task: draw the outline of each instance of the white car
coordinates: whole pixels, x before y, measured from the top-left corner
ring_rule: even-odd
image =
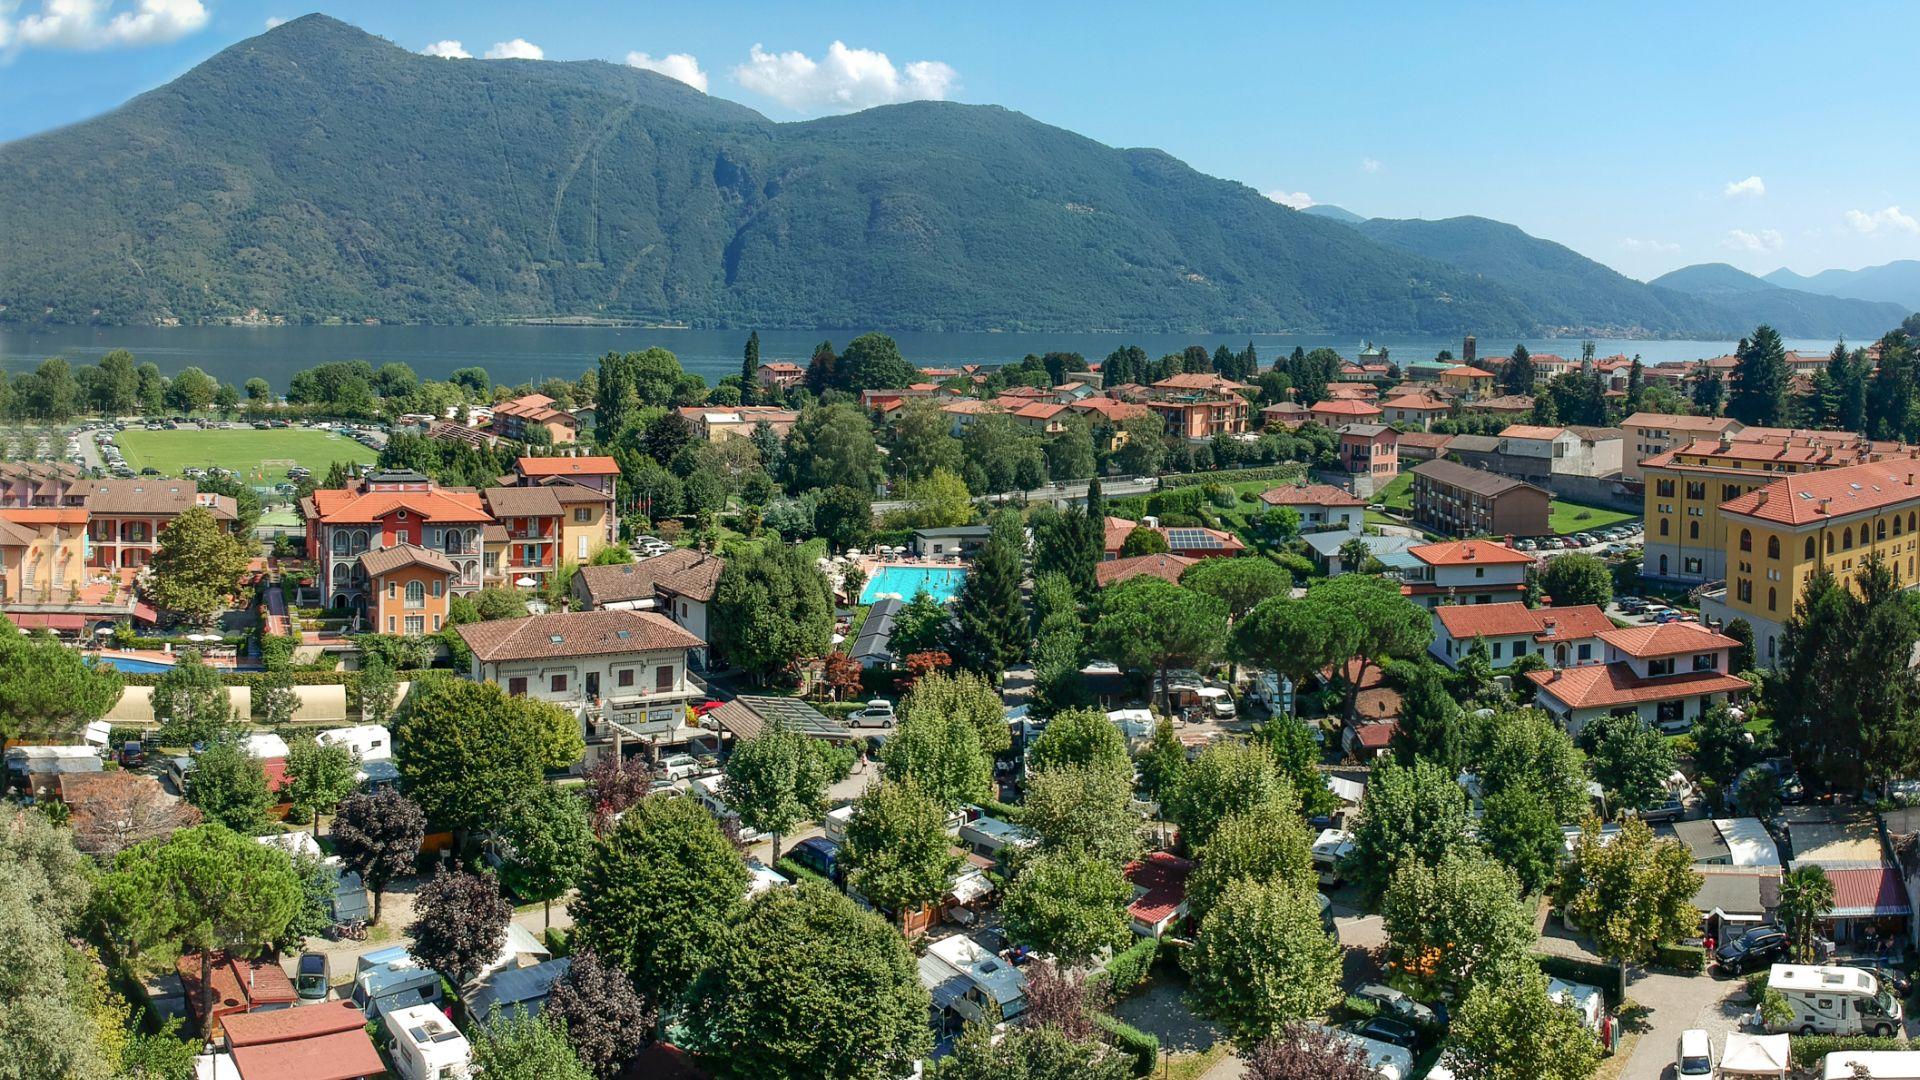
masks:
[[[662,763],[662,773],[668,780],[673,781],[695,777],[701,772],[701,766],[693,756],[685,754],[677,754],[666,757]]]
[[[1676,1055],[1675,1076],[1681,1079],[1695,1077],[1711,1077],[1715,1071],[1710,1037],[1704,1029],[1689,1029],[1680,1034]]]
[[[864,708],[848,716],[849,727],[877,727],[885,729],[893,728],[897,723],[897,717],[892,703],[885,699],[873,699],[868,702]]]

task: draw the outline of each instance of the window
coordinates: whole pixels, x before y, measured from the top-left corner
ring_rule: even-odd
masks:
[[[1476,578],[1484,578],[1485,574],[1485,566],[1476,566],[1474,569]]]
[[[1842,540],[1842,550],[1849,550],[1853,545],[1853,534],[1850,526],[1844,530]]]
[[[387,598],[392,599],[397,596],[398,583],[390,580],[387,585]]]
[[[1502,658],[1503,643],[1499,642],[1493,642],[1491,648],[1491,658],[1497,660]]]
[[[437,633],[442,627],[442,617],[436,614],[432,617],[433,623],[433,628]]]
[[[1777,589],[1770,587],[1768,591],[1767,604],[1768,610],[1773,611],[1777,610]]]
[[[1825,542],[1825,553],[1830,555],[1835,551],[1835,543],[1833,534],[1829,531],[1824,534]]]
[[[1656,489],[1658,497],[1672,498],[1675,493],[1675,482],[1671,479],[1661,479],[1656,481]]]
[[[1778,560],[1781,556],[1781,545],[1778,536],[1769,536],[1767,546],[1767,558]]]
[[[419,608],[424,607],[425,593],[424,583],[418,581],[407,582],[406,589],[405,603],[408,608]]]
[[[656,669],[656,692],[671,692],[675,687],[674,668],[669,664]]]
[[[1669,535],[1670,527],[1670,522],[1663,518],[1659,524],[1659,532],[1662,537]]]
[[[1691,500],[1703,500],[1706,496],[1706,484],[1702,481],[1689,481],[1686,486],[1686,497]]]
[[[527,692],[527,681],[526,677],[513,677],[508,679],[508,693],[512,696],[524,696]]]
[[[1581,661],[1586,661],[1591,659],[1592,647],[1590,643],[1583,643],[1578,646],[1577,655]]]
[[[563,673],[550,676],[550,691],[554,693],[561,693],[566,691],[568,687],[568,675]]]
[[[1689,539],[1698,540],[1700,535],[1700,523],[1697,521],[1689,521]]]
[[[1663,676],[1672,674],[1674,670],[1674,661],[1671,657],[1651,660],[1648,663],[1648,676]]]
[[[1896,513],[1892,518],[1893,524],[1893,534],[1896,538],[1901,535],[1902,527],[1902,521]]]
[[[1803,558],[1810,560],[1816,558],[1817,554],[1817,545],[1814,536],[1808,536],[1805,541]]]
[[[424,616],[406,616],[404,623],[405,634],[417,636],[424,633]]]
[[[616,674],[616,685],[621,688],[629,688],[635,685],[635,673],[634,669],[629,668],[619,670]]]
[[[1752,599],[1752,582],[1746,579],[1739,579],[1736,583],[1736,597],[1741,602],[1750,603]]]
[[[1517,659],[1527,654],[1528,648],[1527,641],[1518,641],[1513,644],[1512,655]]]
[[[1693,671],[1704,671],[1717,670],[1719,666],[1719,653],[1703,653],[1694,655],[1693,660]]]
[[[577,523],[589,523],[591,520],[591,510],[584,507],[577,507],[574,511],[574,515],[573,520]]]
[[[432,584],[432,594],[435,598],[439,598],[443,595],[445,587],[445,582],[437,578]]]
[[[1683,560],[1683,572],[1690,574],[1698,574],[1702,572],[1703,566],[1702,560],[1697,557],[1688,557]]]
[[[1750,552],[1753,550],[1751,530],[1746,529],[1742,529],[1739,540],[1739,549],[1743,552]]]
[[[395,617],[389,614],[386,619],[387,632],[391,634],[395,631]]]
[[[1875,539],[1878,541],[1884,541],[1887,537],[1887,524],[1884,518],[1876,522],[1876,532]]]

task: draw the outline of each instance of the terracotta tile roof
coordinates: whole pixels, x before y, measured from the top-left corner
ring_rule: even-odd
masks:
[[[89,517],[89,510],[81,507],[51,508],[28,507],[0,509],[0,519],[18,525],[50,525],[85,526]]]
[[[478,493],[442,489],[427,491],[359,491],[348,489],[323,489],[313,492],[309,505],[316,517],[326,524],[372,524],[403,508],[425,520],[437,522],[487,522],[491,517],[482,506]]]
[[[231,1052],[235,1069],[244,1080],[353,1080],[358,1077],[383,1075],[384,1064],[362,1024],[362,1029],[291,1041],[237,1048]],[[285,1012],[308,1012],[314,1007],[283,1010]]]
[[[624,610],[603,610],[586,612],[548,614],[459,625],[457,632],[480,661],[495,662],[698,648],[705,643],[659,613]]]
[[[1732,428],[1738,428],[1740,423],[1732,418],[1637,412],[1621,421],[1621,427],[1640,427],[1681,431],[1701,431],[1717,433]]]
[[[1920,500],[1920,468],[1910,461],[1869,463],[1783,477],[1773,483],[1722,504],[1721,511],[1782,524],[1799,525],[1859,513],[1865,513]]]
[[[1056,403],[1035,401],[1022,406],[1013,411],[1012,415],[1024,419],[1049,420],[1061,413],[1069,410],[1067,405]]]
[[[1304,406],[1292,401],[1284,401],[1265,406],[1260,410],[1262,414],[1287,415],[1292,416],[1306,414],[1309,410]]]
[[[1495,373],[1476,367],[1462,364],[1443,369],[1439,374],[1443,376],[1450,376],[1477,378],[1493,378]]]
[[[1455,436],[1440,433],[1418,432],[1402,432],[1399,437],[1399,444],[1403,447],[1429,448],[1437,451],[1447,446]]]
[[[550,477],[540,482],[540,486],[551,492],[556,500],[563,505],[595,503],[608,503],[614,498],[611,494],[588,487],[573,480],[562,477]]]
[[[1365,501],[1352,493],[1329,484],[1282,485],[1261,493],[1260,500],[1272,506],[1291,506],[1306,505],[1327,507],[1340,506],[1365,506]]]
[[[543,486],[522,487],[489,487],[480,494],[492,515],[497,518],[559,516],[563,511],[559,500],[552,490]]]
[[[1527,678],[1547,694],[1575,709],[1601,708],[1661,701],[1715,693],[1743,693],[1752,688],[1746,680],[1715,671],[1699,672],[1643,679],[1635,675],[1630,666],[1623,662],[1527,673]]]
[[[1383,409],[1396,409],[1430,411],[1450,411],[1452,407],[1451,403],[1425,394],[1410,394],[1385,400],[1380,403]]]
[[[699,601],[711,601],[716,583],[726,564],[726,559],[693,549],[676,550],[630,563],[579,567],[575,573],[582,581],[590,602],[597,605],[651,598],[661,589]]]
[[[424,547],[411,544],[401,544],[390,547],[367,551],[359,556],[358,562],[371,578],[376,578],[410,566],[422,566],[450,575],[457,573],[457,569],[443,554]]]
[[[1183,572],[1198,560],[1168,553],[1157,553],[1143,556],[1103,561],[1096,565],[1096,582],[1103,588],[1143,575],[1151,575],[1177,584]]]
[[[1614,627],[1600,607],[1591,605],[1551,608],[1531,609],[1517,602],[1473,605],[1450,604],[1435,608],[1435,615],[1451,637],[1457,640],[1469,640],[1478,636],[1490,637],[1529,634],[1543,640],[1570,640],[1595,637]]]
[[[1871,867],[1848,867],[1827,869],[1826,873],[1833,886],[1834,896],[1831,917],[1903,916],[1912,914],[1911,904],[1898,871],[1890,864]]]
[[[1569,640],[1596,637],[1616,626],[1601,607],[1590,605],[1571,605],[1563,607],[1551,607],[1535,609],[1542,618],[1543,630],[1538,637],[1542,640]]]
[[[136,513],[177,514],[195,505],[203,505],[218,518],[231,521],[236,517],[233,497],[210,494],[201,496],[194,481],[144,477],[129,479],[107,479],[87,481],[77,487],[75,492],[86,495],[86,507],[90,512],[104,514]]]
[[[1610,629],[1600,635],[1605,642],[1624,653],[1637,658],[1648,659],[1739,647],[1739,642],[1696,623],[1688,622],[1671,623]]]
[[[1128,905],[1128,912],[1132,918],[1150,925],[1158,923],[1175,913],[1186,900],[1187,884],[1193,865],[1191,861],[1162,851],[1156,851],[1127,864],[1124,871],[1127,880],[1136,888],[1145,891]]]
[[[1028,386],[1008,388],[997,395],[1006,398],[1034,399],[1050,397],[1050,391]]]
[[[791,374],[799,374],[803,372],[800,366],[792,362],[780,361],[763,362],[759,367],[776,373]]]
[[[1214,391],[1222,393],[1245,389],[1245,385],[1215,374],[1192,372],[1173,375],[1152,384],[1155,389],[1196,390]]]
[[[618,476],[619,468],[613,457],[604,455],[566,456],[520,457],[516,463],[516,469],[521,475],[529,477],[541,477],[553,475],[573,475]]]
[[[225,1025],[229,1045],[235,1047],[268,1044],[364,1029],[367,1019],[350,1001],[325,1002],[298,1008],[237,1015],[227,1018]]]
[[[1123,402],[1107,397],[1088,397],[1068,406],[1075,411],[1095,413],[1112,422],[1116,422],[1150,415],[1152,411],[1145,406],[1134,403]]]
[[[1505,428],[1498,433],[1499,437],[1536,440],[1554,440],[1565,431],[1563,427],[1515,424]]]
[[[1398,732],[1397,719],[1370,721],[1364,720],[1365,710],[1361,709],[1363,721],[1349,725],[1361,747],[1365,749],[1377,751],[1387,749]]]
[[[1001,412],[1003,407],[995,403],[972,398],[963,398],[941,406],[942,411],[954,414],[965,415],[976,415]]]
[[[1432,566],[1511,564],[1526,564],[1534,561],[1534,556],[1490,541],[1478,540],[1442,542],[1418,546],[1408,550],[1411,555]]]
[[[1319,401],[1308,410],[1310,414],[1334,416],[1351,416],[1355,417],[1380,415],[1381,409],[1369,403],[1357,401],[1336,399]]]
[[[1504,395],[1484,399],[1466,406],[1468,410],[1499,412],[1530,412],[1534,406],[1534,398],[1529,395]]]

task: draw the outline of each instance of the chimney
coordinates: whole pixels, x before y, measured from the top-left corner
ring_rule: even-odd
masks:
[[[1758,494],[1757,507],[1765,507],[1769,496],[1766,488],[1760,488],[1757,493]]]
[[[1830,513],[1829,509],[1832,498],[1819,498],[1817,510],[1822,515],[1827,515]]]

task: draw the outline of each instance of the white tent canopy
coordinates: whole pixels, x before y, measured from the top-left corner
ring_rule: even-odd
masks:
[[[1785,1034],[1758,1036],[1731,1031],[1726,1037],[1720,1064],[1721,1076],[1743,1076],[1787,1078],[1790,1066],[1790,1037]]]

